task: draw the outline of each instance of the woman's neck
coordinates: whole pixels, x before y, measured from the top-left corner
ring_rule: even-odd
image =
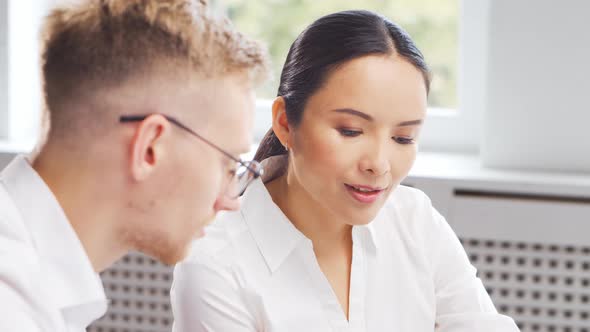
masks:
[[[279,207],[294,226],[308,238],[312,241],[317,255],[327,251],[334,252],[334,248],[341,248],[348,251],[352,244],[352,226],[341,223],[335,215],[321,205],[321,203],[313,199],[293,176],[286,172],[285,174],[266,184],[266,186],[275,204]]]

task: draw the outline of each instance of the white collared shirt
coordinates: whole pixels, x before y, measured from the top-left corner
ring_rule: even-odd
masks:
[[[17,156],[0,174],[0,332],[63,332],[83,332],[91,322],[102,316],[106,312],[107,304],[102,284],[98,275],[94,270],[75,232],[71,226],[57,200],[45,183],[30,165],[24,156]]]
[[[394,191],[376,218],[369,225],[353,227],[353,253],[349,300],[349,321],[345,316],[337,298],[317,262],[311,241],[298,231],[273,202],[262,181],[258,179],[244,195],[241,210],[222,214],[208,230],[205,238],[194,243],[190,256],[175,268],[171,299],[175,320],[173,332],[223,331],[306,332],[323,331],[379,332],[386,331],[414,332],[427,331],[456,332],[514,332],[519,330],[511,318],[498,314],[455,234],[423,193],[415,189],[400,187]],[[275,178],[277,170],[284,169],[284,160],[275,158],[268,174]]]

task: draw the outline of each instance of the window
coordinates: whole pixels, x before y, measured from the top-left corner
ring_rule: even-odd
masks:
[[[271,125],[270,110],[271,100],[276,94],[280,72],[290,46],[300,32],[317,18],[336,11],[354,9],[365,9],[377,12],[400,24],[412,37],[424,55],[433,73],[433,78],[429,100],[429,114],[421,139],[421,150],[454,151],[477,151],[479,143],[481,112],[483,111],[485,54],[485,20],[489,6],[486,0],[401,0],[397,1],[375,0],[261,0],[257,1],[237,0],[219,0],[214,2],[221,10],[225,10],[240,30],[267,43],[272,57],[274,78],[259,90],[256,121],[255,139],[260,140]],[[461,91],[466,81],[470,82],[468,92]],[[462,61],[468,57],[470,61]]]
[[[274,79],[261,89],[259,96],[264,99],[275,98],[279,75],[291,44],[304,28],[321,16],[338,11],[353,9],[365,9],[374,11],[388,17],[408,31],[424,54],[428,64],[433,72],[433,80],[429,102],[431,107],[453,109],[457,108],[457,83],[458,23],[459,0],[413,0],[395,1],[373,0],[325,0],[321,1],[309,0],[261,0],[257,1],[237,0],[224,0],[222,2],[229,16],[240,30],[267,43],[272,57]]]
[[[46,6],[50,0],[11,0],[1,1],[0,10],[0,140],[7,140],[11,142],[17,142],[19,147],[31,148],[34,144],[39,132],[40,118],[40,110],[42,105],[39,63],[39,30],[41,21],[46,11]]]
[[[275,78],[260,89],[257,109],[255,138],[259,140],[270,127],[270,101],[276,94],[279,75],[289,47],[299,33],[314,20],[325,14],[348,9],[368,9],[383,14],[404,27],[412,36],[424,54],[433,72],[433,77],[429,115],[421,141],[421,149],[452,150],[474,150],[478,148],[481,114],[483,110],[484,91],[483,77],[485,66],[485,14],[488,9],[487,0],[325,0],[320,1],[304,0],[210,0],[213,4],[226,12],[241,31],[267,42],[271,52]],[[41,97],[39,86],[37,42],[38,24],[45,10],[57,0],[11,0],[1,2],[0,15],[5,8],[6,20],[0,20],[0,74],[5,70],[7,74],[0,78],[0,137],[18,141],[34,142],[38,132]],[[7,36],[6,45],[2,45],[2,32]],[[462,91],[465,86],[469,88],[468,92]]]

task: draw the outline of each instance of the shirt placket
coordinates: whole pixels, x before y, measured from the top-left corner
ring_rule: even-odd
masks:
[[[350,331],[359,332],[365,332],[365,303],[366,269],[365,258],[364,241],[362,241],[362,235],[359,228],[355,227],[353,229],[353,251],[351,269],[349,301],[349,323]]]
[[[342,332],[364,332],[365,321],[364,308],[365,279],[364,274],[365,266],[363,244],[359,233],[353,228],[353,254],[351,268],[351,278],[349,296],[349,320],[346,319],[339,302],[328,280],[321,270],[314,253],[312,242],[308,240],[306,250],[304,251],[303,260],[317,296],[333,331]]]

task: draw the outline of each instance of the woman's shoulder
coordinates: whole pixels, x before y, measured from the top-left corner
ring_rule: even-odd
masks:
[[[417,213],[426,212],[430,212],[433,207],[429,197],[424,192],[419,189],[407,186],[400,185],[391,193],[385,204],[385,209],[394,210],[398,213],[408,216],[412,216]]]
[[[434,226],[439,223],[442,217],[433,206],[429,197],[422,191],[416,188],[400,185],[391,193],[378,217],[380,220],[380,224],[389,228],[393,228],[392,231],[405,233],[409,235],[412,234],[418,235],[428,231]]]
[[[400,255],[405,249],[409,257],[415,260],[420,257],[426,266],[432,266],[436,256],[436,251],[441,248],[442,239],[448,239],[455,236],[444,217],[438,213],[428,196],[419,189],[404,186],[400,186],[391,194],[377,219],[379,241],[395,249],[390,251]]]

